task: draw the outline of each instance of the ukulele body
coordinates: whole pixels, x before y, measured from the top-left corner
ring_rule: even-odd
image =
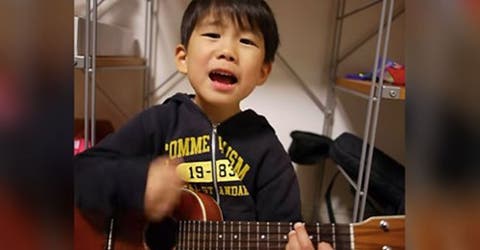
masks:
[[[148,223],[143,215],[131,214],[117,218],[112,222],[99,216],[85,215],[77,208],[75,208],[74,215],[74,250],[101,250],[105,249],[124,250],[168,250],[173,249],[176,243],[177,221],[182,220],[186,221],[190,220],[195,221],[220,221],[224,219],[220,208],[214,200],[207,194],[194,192],[184,188],[181,197],[180,202],[176,208],[173,217],[169,218],[157,223]]]

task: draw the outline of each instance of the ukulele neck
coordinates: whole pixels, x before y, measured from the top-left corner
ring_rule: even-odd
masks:
[[[180,221],[177,239],[177,249],[284,249],[288,241],[288,233],[293,229],[293,223],[277,222],[251,222],[229,221]],[[310,225],[306,225],[306,229],[313,244],[315,245],[322,241],[330,243],[336,249],[354,249],[353,240],[353,228],[351,225],[329,224],[323,224],[318,223]]]

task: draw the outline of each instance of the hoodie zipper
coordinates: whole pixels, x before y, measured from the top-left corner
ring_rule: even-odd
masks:
[[[220,199],[218,186],[217,182],[216,155],[216,150],[217,132],[217,128],[218,124],[214,125],[212,125],[213,129],[212,130],[211,136],[212,140],[211,141],[212,166],[213,188],[214,186],[215,197],[217,204],[220,205]]]

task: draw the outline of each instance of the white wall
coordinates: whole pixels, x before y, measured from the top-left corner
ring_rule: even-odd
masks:
[[[325,104],[328,82],[328,77],[335,11],[334,0],[267,0],[276,15],[281,39],[280,53],[320,100]],[[266,116],[275,129],[286,150],[291,142],[290,131],[301,130],[322,134],[324,115],[308,97],[295,79],[277,58],[272,74],[266,84],[258,89],[244,101],[242,108],[251,108]],[[157,41],[155,45],[154,81],[158,85],[176,70],[173,59],[175,46],[179,41],[179,30],[182,14],[189,0],[160,0],[157,7],[155,32]],[[404,104],[397,102],[384,102],[381,110],[379,128],[377,139],[378,146],[400,162],[405,163],[404,134]],[[143,42],[144,0],[105,1],[100,10],[101,20],[134,30],[138,38]],[[338,92],[334,126],[332,137],[334,138],[344,131],[351,131],[362,136],[367,102],[357,97]],[[308,221],[312,213],[313,203],[322,197],[314,197],[315,187],[321,185],[323,189],[336,168],[329,162],[323,172],[320,167],[296,167],[301,183],[304,215]],[[363,13],[355,16],[345,23],[344,42],[343,51],[366,33],[378,27],[379,7],[375,7]],[[371,71],[376,38],[374,38],[339,66],[340,74],[348,72]],[[346,221],[350,219],[351,203],[348,198],[340,198],[350,194],[345,181],[340,177],[336,189],[338,194],[345,193],[334,198],[334,205],[340,221]],[[391,37],[392,43],[389,58],[404,63],[403,48],[403,16],[394,23]],[[192,92],[187,82],[179,76],[161,88],[154,99],[159,102],[176,92]],[[368,2],[355,0],[348,3],[347,10]],[[82,14],[81,7],[83,1],[76,0],[76,14]],[[325,210],[323,204],[319,216],[326,221]],[[321,172],[325,173],[325,179],[320,176]]]

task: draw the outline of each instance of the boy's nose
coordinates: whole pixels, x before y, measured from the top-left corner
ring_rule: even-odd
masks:
[[[236,58],[232,55],[234,54],[224,51],[219,54],[218,59],[224,59],[228,61],[232,62],[236,61]]]
[[[217,55],[217,59],[221,59],[226,60],[230,62],[235,62],[237,59],[236,52],[235,54],[235,49],[231,46],[222,46],[224,47],[220,49]]]

